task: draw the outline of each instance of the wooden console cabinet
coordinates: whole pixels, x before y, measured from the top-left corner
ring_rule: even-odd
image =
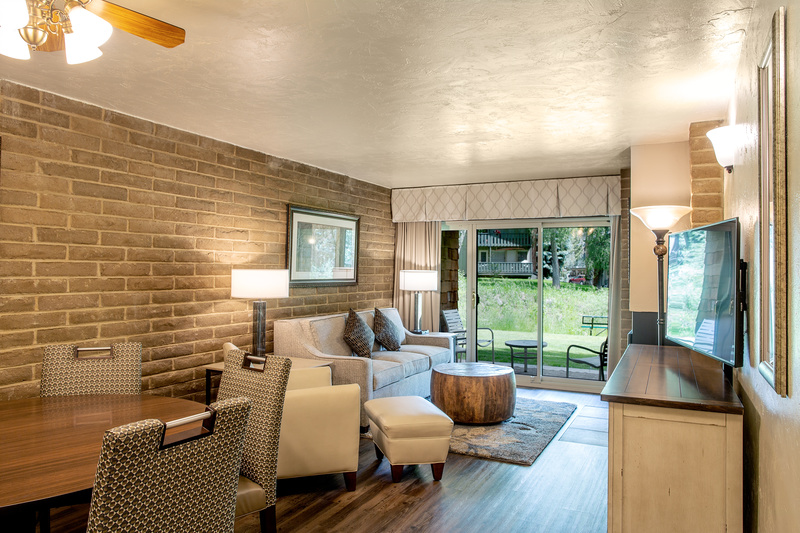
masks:
[[[630,345],[603,390],[601,398],[609,402],[609,446],[608,529],[610,533],[666,532],[741,533],[743,526],[742,445],[743,406],[723,374],[721,364],[685,348],[642,345]]]

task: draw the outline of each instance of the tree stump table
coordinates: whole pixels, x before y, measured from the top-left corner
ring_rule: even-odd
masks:
[[[513,416],[516,396],[515,374],[510,367],[485,363],[447,363],[437,365],[432,369],[431,384],[431,402],[452,418],[454,422],[465,424],[489,424],[502,422]]]

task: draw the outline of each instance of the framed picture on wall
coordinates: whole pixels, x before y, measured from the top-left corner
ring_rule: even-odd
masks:
[[[788,348],[787,225],[786,138],[786,99],[785,10],[782,6],[773,16],[770,38],[758,69],[759,95],[759,126],[760,204],[759,219],[760,266],[759,371],[781,397],[788,395]]]
[[[328,212],[305,207],[290,205],[288,213],[287,260],[291,287],[335,285],[351,285],[357,283],[359,216]]]

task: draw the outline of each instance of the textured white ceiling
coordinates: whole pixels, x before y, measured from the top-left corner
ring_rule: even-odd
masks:
[[[689,122],[725,118],[752,0],[252,0],[197,1],[117,0],[119,4],[185,28],[186,44],[168,50],[116,30],[97,61],[68,67],[62,53],[35,53],[27,63],[0,56],[0,77],[168,125],[393,188],[427,185],[612,174],[629,165],[631,145],[687,140]]]

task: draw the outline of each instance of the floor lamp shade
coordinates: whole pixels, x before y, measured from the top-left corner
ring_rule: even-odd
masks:
[[[665,327],[664,306],[664,274],[663,259],[667,252],[665,237],[671,228],[684,216],[692,211],[692,207],[672,205],[659,205],[653,206],[630,208],[630,213],[640,219],[644,224],[656,236],[656,245],[652,252],[657,256],[658,298],[657,326],[658,346],[663,345]]]
[[[253,322],[253,342],[252,349],[255,356],[263,357],[266,353],[266,298],[284,298],[289,296],[289,270],[250,269],[231,269],[231,297],[236,298],[254,299]]]
[[[414,299],[415,303],[414,310],[414,320],[412,333],[423,333],[421,328],[422,310],[422,296],[421,291],[431,291],[438,290],[439,286],[438,279],[438,272],[434,270],[401,270],[399,274],[399,282],[400,290],[415,292]]]

